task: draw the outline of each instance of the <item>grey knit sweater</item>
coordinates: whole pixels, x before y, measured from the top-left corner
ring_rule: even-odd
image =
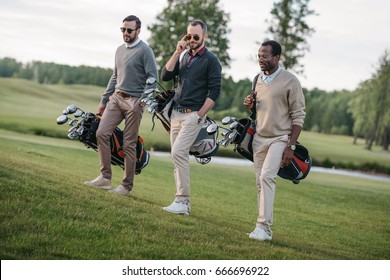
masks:
[[[113,72],[106,89],[102,96],[101,103],[105,105],[108,101],[110,96],[115,92],[120,91],[130,96],[141,97],[142,94],[146,89],[155,87],[155,85],[146,85],[146,80],[151,77],[158,79],[157,66],[154,54],[151,48],[144,42],[141,39],[140,41],[130,46],[123,44],[117,48],[115,55],[115,64]]]

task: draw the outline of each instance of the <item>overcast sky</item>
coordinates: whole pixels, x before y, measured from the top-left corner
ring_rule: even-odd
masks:
[[[86,65],[113,68],[114,54],[116,47],[122,43],[122,36],[119,29],[125,16],[134,14],[141,18],[143,26],[140,36],[146,43],[150,37],[150,32],[145,28],[155,22],[156,15],[160,13],[167,4],[167,0],[4,0],[0,0],[0,58],[8,56],[16,59],[21,62],[28,62],[35,60],[73,65]],[[307,22],[317,31],[308,40],[311,50],[302,61],[305,67],[305,76],[298,76],[303,86],[310,89],[316,87],[329,91],[345,89],[354,90],[360,82],[370,78],[380,57],[386,49],[390,49],[390,0],[311,0],[309,7],[320,15],[308,17]],[[229,53],[232,59],[231,68],[223,71],[235,79],[252,78],[260,70],[255,58],[258,48],[256,42],[270,36],[266,32],[267,26],[265,19],[269,19],[273,0],[220,0],[221,6],[225,12],[230,13],[230,48]]]

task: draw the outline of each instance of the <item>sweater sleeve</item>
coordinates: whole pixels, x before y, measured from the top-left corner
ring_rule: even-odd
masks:
[[[158,79],[158,75],[157,64],[155,58],[154,53],[150,47],[148,46],[146,49],[143,62],[144,64],[144,68],[146,79],[151,78],[155,78],[157,81]],[[144,92],[149,89],[153,89],[157,86],[153,85],[149,85],[145,84]]]
[[[306,115],[305,110],[305,101],[302,89],[298,79],[295,78],[288,98],[289,104],[289,113],[291,117],[292,121],[292,125],[297,125],[301,127],[303,127],[305,115]]]
[[[105,91],[102,96],[101,101],[100,103],[104,105],[108,104],[109,98],[115,91],[115,87],[117,82],[117,70],[115,65],[113,72],[113,73],[109,81]]]
[[[219,96],[221,92],[221,87],[222,71],[222,67],[219,61],[216,56],[213,56],[213,58],[211,61],[209,69],[209,75],[208,79],[209,92],[208,97],[214,101],[215,102]]]
[[[169,71],[165,69],[167,68],[164,66],[161,72],[161,80],[165,81],[169,81],[173,79],[177,74],[178,76],[179,70],[179,61],[178,61],[175,66],[175,69],[173,71]]]

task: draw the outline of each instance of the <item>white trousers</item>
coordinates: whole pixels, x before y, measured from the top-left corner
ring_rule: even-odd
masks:
[[[185,113],[180,113],[174,110],[173,109],[171,117],[171,129],[170,133],[171,153],[174,165],[174,176],[176,187],[176,201],[190,202],[190,176],[189,153],[190,149],[194,142],[202,126],[203,125],[198,123],[198,117],[197,112]]]
[[[254,164],[256,179],[256,184],[258,192],[258,213],[259,213],[256,226],[261,228],[271,235],[272,235],[271,226],[273,223],[273,207],[276,188],[276,179],[281,163],[283,154],[288,142],[288,135],[268,138],[262,137],[256,133],[252,145],[253,148]]]

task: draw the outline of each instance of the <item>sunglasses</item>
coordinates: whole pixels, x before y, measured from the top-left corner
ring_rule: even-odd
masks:
[[[195,41],[197,41],[201,38],[197,35],[189,35],[189,33],[186,37],[186,40],[191,40],[192,37]]]
[[[132,32],[137,30],[139,28],[134,29],[128,28],[127,29],[123,27],[120,28],[120,29],[122,33],[125,33],[126,30],[128,34],[131,34]]]

